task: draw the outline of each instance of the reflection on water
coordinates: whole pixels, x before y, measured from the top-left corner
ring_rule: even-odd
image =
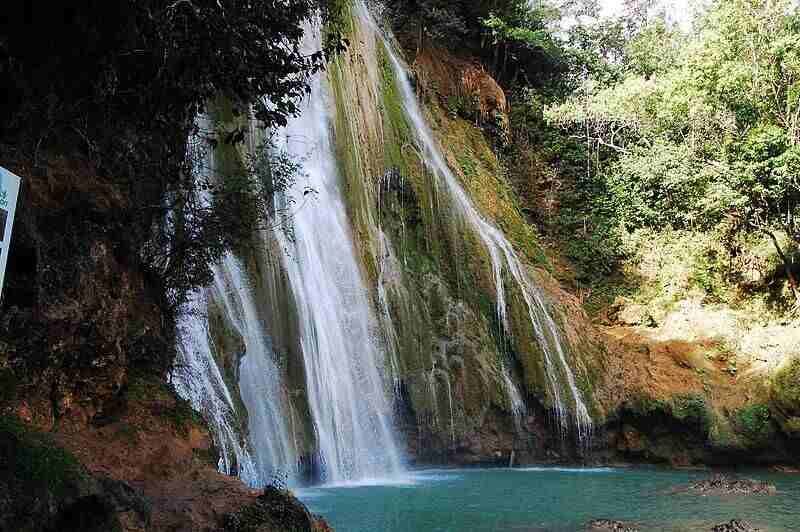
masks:
[[[665,532],[707,531],[711,526],[734,518],[747,519],[767,532],[800,531],[800,476],[780,475],[763,472],[750,472],[742,475],[773,482],[779,489],[777,496],[727,497],[702,497],[686,494],[667,494],[671,488],[705,477],[708,473],[651,469],[575,468],[529,467],[516,469],[446,469],[412,472],[405,478],[388,485],[375,481],[360,484],[334,485],[301,490],[296,493],[314,512],[323,515],[337,531],[358,532],[474,532],[537,531],[574,532],[583,530],[585,523],[592,519],[611,518],[637,523],[642,531]]]

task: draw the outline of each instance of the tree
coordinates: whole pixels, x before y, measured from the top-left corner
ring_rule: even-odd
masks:
[[[547,121],[586,145],[586,182],[592,182],[600,197],[587,199],[613,220],[607,226],[659,228],[665,227],[709,230],[724,220],[736,222],[734,231],[756,231],[768,236],[782,262],[790,288],[800,305],[797,266],[781,235],[800,246],[800,186],[797,175],[800,170],[800,140],[798,136],[800,93],[800,28],[796,7],[779,0],[719,0],[701,17],[693,35],[682,37],[657,17],[626,36],[622,60],[624,75],[618,80],[588,78],[570,98],[545,110]]]
[[[679,43],[682,35],[668,27],[664,17],[658,17],[654,20],[646,24],[626,43],[623,55],[626,69],[638,75],[649,78],[657,74],[663,74],[676,67],[679,60]]]
[[[344,5],[336,0],[125,0],[118,2],[76,1],[56,4],[42,0],[4,4],[0,27],[0,73],[4,80],[4,97],[0,101],[0,150],[39,164],[52,153],[85,158],[105,180],[125,197],[130,208],[118,215],[130,252],[174,294],[168,304],[175,307],[188,288],[205,283],[210,277],[210,265],[235,239],[234,226],[222,223],[222,211],[213,212],[196,199],[205,184],[195,181],[196,166],[204,161],[201,152],[186,142],[206,133],[197,128],[195,117],[206,111],[208,102],[221,96],[230,102],[233,117],[249,117],[251,113],[267,128],[284,124],[288,115],[298,112],[298,100],[306,94],[308,76],[323,68],[326,52],[335,52],[341,44],[334,34],[326,43],[326,49],[307,52],[301,45],[305,25],[321,10],[327,18],[336,17]],[[255,193],[248,179],[223,184],[228,198]],[[212,141],[233,146],[244,139],[242,128],[216,134]],[[169,215],[182,221],[172,234],[151,230]]]

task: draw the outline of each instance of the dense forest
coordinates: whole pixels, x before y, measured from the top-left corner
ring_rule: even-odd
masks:
[[[798,74],[798,18],[792,2],[730,1],[709,2],[678,25],[666,6],[647,0],[626,2],[621,17],[600,18],[598,2],[499,2],[469,3],[436,2],[392,3],[399,19],[419,17],[427,39],[458,43],[478,56],[511,96],[511,143],[504,147],[509,173],[524,198],[533,202],[522,206],[557,243],[577,270],[577,281],[601,301],[632,289],[624,279],[627,264],[642,258],[643,247],[652,246],[683,256],[678,260],[691,269],[691,284],[712,299],[736,305],[756,293],[764,294],[764,308],[783,313],[798,305],[798,203],[800,191],[797,174]],[[758,280],[751,279],[754,265],[764,275]]]

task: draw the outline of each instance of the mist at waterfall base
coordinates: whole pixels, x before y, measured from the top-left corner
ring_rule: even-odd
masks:
[[[596,519],[614,519],[637,524],[640,530],[651,532],[675,532],[706,531],[715,525],[735,518],[747,520],[764,532],[798,530],[797,502],[800,498],[800,477],[759,472],[743,472],[745,476],[769,481],[777,486],[778,492],[776,496],[732,497],[703,497],[682,493],[670,493],[674,488],[708,476],[703,472],[677,471],[651,468],[631,469],[576,469],[544,468],[428,470],[410,473],[406,484],[370,486],[311,488],[296,492],[310,510],[323,516],[335,530],[351,532],[514,532],[583,532],[587,522]]]

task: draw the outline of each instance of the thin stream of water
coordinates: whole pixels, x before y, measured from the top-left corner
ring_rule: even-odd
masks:
[[[449,199],[454,212],[449,214],[458,216],[467,222],[481,239],[491,259],[494,276],[498,317],[508,335],[512,332],[508,322],[504,272],[509,273],[520,291],[526,304],[530,321],[544,354],[546,374],[558,419],[565,431],[570,417],[574,420],[574,424],[579,441],[585,444],[591,436],[592,421],[567,359],[559,330],[547,307],[543,294],[530,278],[512,245],[500,231],[479,213],[458,179],[448,166],[432,132],[423,117],[421,109],[406,69],[394,47],[377,26],[364,3],[359,1],[355,6],[356,13],[362,24],[367,24],[373,27],[375,34],[381,37],[392,66],[396,83],[402,97],[406,116],[416,136],[418,148],[428,168],[437,179],[438,191]],[[571,412],[563,396],[562,379],[566,384],[571,406]],[[518,390],[508,389],[506,394],[511,398],[519,395]],[[505,383],[515,388],[512,379],[504,379]]]

